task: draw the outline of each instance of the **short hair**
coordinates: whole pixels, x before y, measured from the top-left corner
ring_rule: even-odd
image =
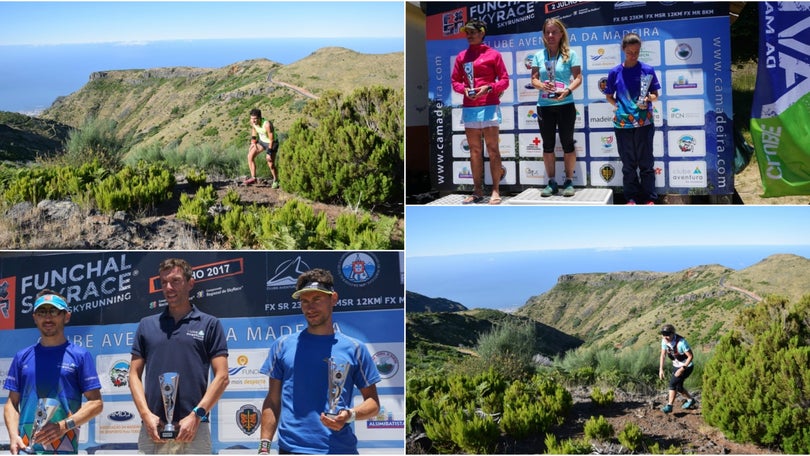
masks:
[[[262,113],[260,109],[256,108],[255,108],[250,111],[250,117],[255,116],[259,118],[263,117],[262,116]]]
[[[36,298],[38,298],[45,295],[54,295],[60,298],[66,302],[67,302],[67,300],[64,296],[59,293],[52,290],[46,288],[37,293]]]
[[[623,50],[629,45],[641,44],[642,41],[639,35],[635,33],[627,33],[623,38],[621,46]]]
[[[316,282],[329,287],[333,287],[334,283],[333,277],[330,271],[320,268],[316,268],[305,272],[300,275],[297,280],[296,290],[300,289],[305,285],[311,282]]]
[[[158,269],[159,273],[179,267],[182,269],[184,277],[187,281],[193,278],[193,271],[191,266],[186,260],[178,258],[168,258],[161,262]]]

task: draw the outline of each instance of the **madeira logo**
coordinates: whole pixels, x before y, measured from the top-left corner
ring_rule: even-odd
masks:
[[[258,408],[251,404],[246,404],[239,408],[236,414],[237,425],[242,432],[247,435],[251,435],[259,428],[260,420],[260,414]]]

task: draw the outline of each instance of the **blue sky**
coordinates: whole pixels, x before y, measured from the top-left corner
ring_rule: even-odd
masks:
[[[404,2],[383,2],[103,2],[0,2],[0,45],[42,44],[63,44],[117,42],[136,44],[140,42],[185,39],[270,38],[321,38],[404,37]]]
[[[407,206],[406,211],[406,256],[412,258],[466,254],[571,249],[594,249],[615,250],[634,247],[681,246],[810,245],[810,209],[806,206],[668,206],[552,207],[467,207]]]

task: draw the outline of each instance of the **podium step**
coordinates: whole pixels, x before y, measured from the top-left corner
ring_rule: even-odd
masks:
[[[564,197],[558,194],[550,197],[541,197],[542,189],[536,188],[530,188],[514,196],[502,196],[502,200],[501,205],[609,205],[613,204],[613,190],[606,188],[577,188],[574,197]],[[426,204],[431,205],[447,206],[462,205],[462,202],[469,194],[450,194]],[[482,202],[478,204],[471,204],[468,206],[487,206],[489,202],[489,196],[486,196]]]

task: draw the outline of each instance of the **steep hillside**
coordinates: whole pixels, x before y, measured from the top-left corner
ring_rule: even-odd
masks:
[[[637,347],[656,343],[660,326],[666,322],[672,323],[698,348],[709,349],[719,337],[733,327],[738,308],[749,305],[767,294],[776,293],[788,296],[792,300],[798,300],[802,295],[810,293],[810,284],[806,279],[810,273],[810,260],[792,255],[776,255],[739,272],[719,265],[698,266],[674,273],[624,272],[601,274],[576,274],[561,276],[556,286],[546,293],[531,298],[516,313],[536,320],[583,339],[588,343],[609,344],[619,347]]]
[[[400,89],[404,84],[404,53],[377,55],[362,54],[342,48],[324,48],[297,62],[286,66],[266,59],[247,60],[220,68],[191,68],[183,67],[103,71],[92,74],[88,83],[77,92],[58,100],[40,116],[78,128],[90,117],[110,118],[118,122],[120,135],[127,136],[140,145],[156,144],[162,146],[172,144],[182,147],[207,143],[240,145],[247,141],[248,111],[255,107],[262,109],[264,115],[273,121],[278,133],[283,135],[300,115],[300,110],[309,99],[328,90],[349,92],[359,87],[377,85]]]
[[[27,161],[32,160],[40,156],[46,156],[61,151],[70,131],[70,127],[57,122],[9,112],[0,112],[0,160]]]
[[[457,302],[443,298],[431,298],[411,291],[407,291],[406,296],[406,312],[455,312],[469,310],[464,306]]]

